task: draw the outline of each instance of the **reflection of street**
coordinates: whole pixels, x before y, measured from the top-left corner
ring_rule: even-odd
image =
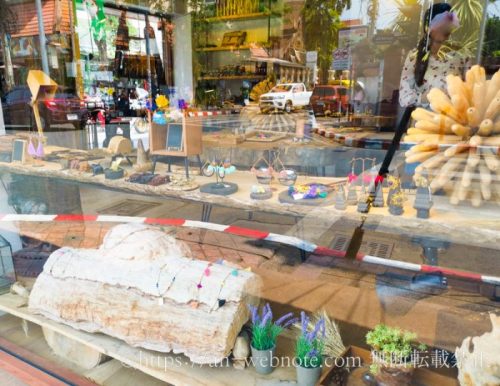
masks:
[[[261,130],[291,133],[295,132],[297,120],[307,120],[307,111],[301,110],[289,114],[281,112],[274,112],[265,114],[260,112],[258,106],[249,106],[242,110],[241,114],[199,117],[191,117],[186,119],[192,124],[202,126],[204,132],[215,132],[219,131],[244,133],[257,130]],[[130,130],[130,137],[135,147],[137,144],[138,139],[142,139],[144,145],[147,149],[149,145],[149,134],[146,129],[145,133],[140,133],[132,127],[129,122],[113,123],[105,125],[109,132],[116,129],[118,133]],[[99,147],[101,148],[106,138],[105,127],[98,124],[97,129]]]
[[[307,110],[300,110],[290,113],[279,112],[261,113],[258,106],[246,106],[240,114],[195,117],[187,118],[190,123],[202,126],[204,133],[222,131],[242,134],[258,130],[271,131],[285,133],[294,133],[298,120],[307,123],[309,119]],[[138,131],[130,123],[131,118],[123,118],[121,122],[114,121],[105,125],[97,123],[95,129],[97,133],[97,145],[101,148],[111,139],[106,141],[106,131],[111,135],[119,135],[130,136],[133,146],[137,147],[137,141],[141,139],[146,149],[149,147],[149,133],[147,127],[142,127]],[[58,146],[73,147],[86,147],[83,143],[75,142],[72,137],[84,137],[83,132],[75,130],[71,123],[65,124],[54,124],[46,134],[52,138]],[[321,127],[328,128],[339,124],[339,119],[330,117],[316,117],[317,124]],[[93,147],[92,134],[93,128],[91,124],[86,127],[88,137],[87,142],[87,147]]]

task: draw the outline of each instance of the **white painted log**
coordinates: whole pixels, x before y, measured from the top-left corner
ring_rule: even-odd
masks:
[[[92,369],[111,358],[90,347],[62,335],[47,327],[42,327],[42,329],[46,342],[56,355],[63,357],[85,369]]]
[[[484,334],[478,337],[468,337],[464,339],[460,348],[457,347],[455,354],[457,361],[458,372],[459,374],[458,379],[461,386],[491,386],[500,384],[500,317],[491,313],[490,317],[492,325],[492,331]]]
[[[101,246],[98,250],[62,248],[51,254],[35,284],[30,296],[29,308],[49,318],[89,332],[102,332],[121,339],[134,346],[164,352],[184,353],[195,363],[216,363],[228,356],[243,325],[248,320],[249,314],[247,305],[255,302],[260,290],[260,280],[254,273],[234,267],[226,263],[211,265],[207,262],[188,258],[189,248],[166,233],[140,224],[123,224],[115,227],[107,234]]]

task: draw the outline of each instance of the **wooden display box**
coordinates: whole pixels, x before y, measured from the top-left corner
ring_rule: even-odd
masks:
[[[371,355],[370,351],[354,346],[349,346],[341,356],[349,364],[356,366],[349,373],[345,366],[333,366],[326,369],[323,373],[318,384],[321,386],[366,385],[361,378],[361,374],[368,370],[371,363]],[[448,377],[442,374],[432,371],[428,368],[416,368],[413,377],[412,384],[416,386],[429,386],[433,385],[446,386],[458,386],[458,381],[454,378]],[[359,361],[364,368],[362,372],[358,370],[357,374],[353,372],[356,368],[359,369]],[[336,380],[344,378],[342,384]]]
[[[171,123],[163,125],[157,124],[153,122],[151,126],[150,139],[150,155],[164,156],[185,157],[202,154],[202,128],[200,124],[187,123],[184,118],[181,122]]]

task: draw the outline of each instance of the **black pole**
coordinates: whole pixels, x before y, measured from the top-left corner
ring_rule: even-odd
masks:
[[[394,137],[390,146],[383,161],[380,169],[378,175],[385,178],[389,171],[390,162],[391,163],[395,153],[399,146],[402,136],[406,133],[411,116],[411,114],[416,107],[412,105],[405,108],[405,109],[398,123]]]
[[[402,136],[406,133],[411,116],[412,113],[416,106],[412,105],[407,107],[406,107],[396,127],[396,131],[389,148],[387,152],[379,170],[378,175],[374,182],[372,191],[370,190],[367,200],[367,207],[363,212],[367,213],[369,210],[372,202],[374,201],[377,190],[379,184],[383,183],[384,180],[389,172],[389,167],[391,163],[395,153],[399,146]]]

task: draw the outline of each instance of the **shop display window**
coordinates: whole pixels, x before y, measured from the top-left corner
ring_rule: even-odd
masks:
[[[101,0],[0,0],[0,261],[0,384],[38,379],[83,384],[122,385],[125,378],[138,385],[251,385],[255,384],[340,385],[500,385],[499,368],[500,230],[500,132],[499,5],[494,1],[272,0],[105,1]]]

